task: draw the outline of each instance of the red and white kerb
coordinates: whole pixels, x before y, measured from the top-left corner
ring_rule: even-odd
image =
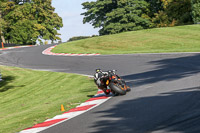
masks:
[[[64,112],[63,114],[59,115],[56,116],[51,119],[49,119],[41,123],[37,124],[32,127],[25,129],[18,133],[36,133],[51,127],[59,124],[70,119],[75,117],[92,109],[98,106],[106,101],[111,98],[110,96],[106,96],[103,91],[99,89],[96,95],[85,102],[74,108],[69,110],[68,112]]]
[[[52,49],[56,47],[56,45],[51,47],[50,47],[46,49],[42,52],[44,55],[50,55],[63,56],[94,56],[101,55],[97,53],[89,54],[81,54],[67,53],[55,53],[51,52]]]

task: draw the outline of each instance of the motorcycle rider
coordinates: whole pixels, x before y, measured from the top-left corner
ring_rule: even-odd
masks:
[[[96,73],[94,75],[94,81],[98,87],[99,89],[103,90],[106,95],[110,94],[111,90],[109,89],[105,88],[104,82],[102,81],[107,80],[105,76],[104,75],[108,72],[104,72],[100,69],[96,69]]]

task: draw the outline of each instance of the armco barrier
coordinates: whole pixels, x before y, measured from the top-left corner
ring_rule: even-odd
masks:
[[[12,47],[19,46],[23,46],[23,45],[17,44],[5,43],[4,44],[3,43],[4,47]],[[2,48],[2,45],[0,45],[0,48]],[[25,46],[26,45],[24,45],[24,46]]]

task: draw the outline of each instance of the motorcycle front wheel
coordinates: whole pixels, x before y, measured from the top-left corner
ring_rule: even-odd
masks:
[[[123,88],[120,84],[114,83],[110,83],[109,86],[114,93],[114,95],[125,95],[126,94],[126,90],[123,90]]]

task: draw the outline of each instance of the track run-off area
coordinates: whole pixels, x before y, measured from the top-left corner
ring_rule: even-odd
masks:
[[[97,107],[69,120],[42,131],[42,133],[93,133],[109,132],[118,133],[168,133],[172,132],[179,133],[196,133],[200,132],[200,54],[196,53],[156,54],[140,54],[118,55],[81,56],[60,56],[42,55],[43,50],[53,45],[45,45],[26,48],[11,49],[0,51],[0,65],[14,66],[19,67],[39,70],[60,72],[73,73],[88,75],[93,75],[96,68],[100,68],[103,70],[108,70],[115,69],[119,75],[123,77],[132,90],[124,96],[113,97]]]

